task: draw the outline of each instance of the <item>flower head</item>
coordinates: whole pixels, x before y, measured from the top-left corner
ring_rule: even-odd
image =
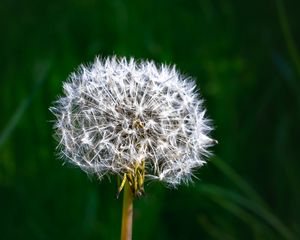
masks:
[[[55,126],[60,148],[63,155],[68,161],[78,166],[89,174],[95,174],[100,178],[108,174],[118,175],[129,182],[133,192],[138,196],[143,190],[144,178],[160,180],[173,187],[182,182],[188,182],[191,178],[193,170],[202,166],[205,162],[204,156],[209,154],[207,148],[215,143],[208,135],[211,130],[209,122],[205,117],[205,111],[198,94],[195,90],[195,84],[193,80],[182,75],[173,67],[165,65],[156,66],[153,61],[143,61],[137,62],[133,59],[111,57],[106,59],[96,59],[94,63],[88,66],[81,66],[78,72],[70,74],[68,81],[64,83],[64,97],[59,98],[55,105],[51,110],[57,118]]]

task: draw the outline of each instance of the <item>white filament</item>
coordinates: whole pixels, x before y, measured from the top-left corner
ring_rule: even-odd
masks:
[[[59,140],[59,147],[65,159],[78,166],[88,173],[101,177],[107,174],[114,174],[122,176],[126,173],[134,172],[135,166],[145,160],[146,179],[157,179],[174,186],[182,182],[187,182],[191,179],[192,171],[205,163],[204,156],[209,154],[207,148],[213,145],[213,141],[208,135],[211,130],[199,96],[195,91],[195,82],[179,74],[175,67],[163,65],[158,66],[150,61],[143,61],[137,62],[133,59],[111,57],[103,60],[97,58],[91,66],[81,66],[77,73],[72,73],[64,86],[65,97],[60,97],[51,110],[57,118],[55,126],[57,136]]]

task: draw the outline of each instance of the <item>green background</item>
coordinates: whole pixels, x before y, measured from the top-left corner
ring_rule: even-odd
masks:
[[[158,62],[175,63],[181,71],[196,78],[207,109],[207,115],[212,118],[216,129],[212,135],[220,143],[211,149],[215,154],[206,166],[197,171],[198,180],[188,186],[181,186],[176,190],[168,189],[158,183],[146,184],[146,196],[135,201],[133,239],[300,239],[300,156],[299,152],[300,118],[300,67],[299,52],[300,32],[299,1],[188,0],[169,0],[137,1],[105,0],[33,1],[1,0],[0,5],[0,209],[0,239],[119,239],[122,199],[116,199],[117,186],[114,179],[100,181],[87,177],[83,172],[56,158],[52,127],[54,118],[48,109],[62,92],[62,83],[79,64],[93,61],[96,55],[104,56],[116,55],[152,59]]]

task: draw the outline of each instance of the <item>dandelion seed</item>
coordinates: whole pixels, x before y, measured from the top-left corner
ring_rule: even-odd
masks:
[[[124,189],[124,194],[121,239],[131,240],[132,232],[132,226],[133,196],[141,196],[144,191],[144,181],[152,179],[160,181],[174,187],[181,183],[187,183],[191,180],[194,170],[205,164],[205,157],[209,156],[208,148],[217,142],[209,137],[211,129],[210,122],[205,116],[205,110],[199,95],[195,90],[196,86],[193,80],[184,76],[177,71],[174,66],[158,65],[151,61],[136,61],[132,59],[112,57],[105,59],[96,58],[93,64],[86,66],[81,66],[77,72],[72,73],[64,84],[64,96],[57,100],[54,107],[49,108],[56,117],[55,131],[59,143],[58,147],[62,157],[71,163],[79,167],[89,174],[97,175],[100,179],[106,175],[115,175],[121,178],[118,194]]]
[[[101,178],[107,174],[120,176],[122,179],[126,178],[134,195],[141,195],[143,191],[144,179],[154,179],[164,182],[169,186],[173,186],[190,181],[194,170],[202,166],[205,162],[205,157],[209,155],[208,147],[212,146],[214,142],[209,136],[211,129],[210,122],[205,116],[205,110],[199,95],[195,90],[196,86],[193,80],[182,75],[172,66],[162,65],[158,66],[151,61],[137,61],[131,59],[111,57],[106,59],[96,58],[93,64],[86,66],[81,66],[77,72],[71,74],[69,78],[64,84],[64,96],[58,99],[54,106],[50,109],[57,119],[55,126],[56,134],[62,154],[69,162],[76,165],[89,174],[94,174]]]

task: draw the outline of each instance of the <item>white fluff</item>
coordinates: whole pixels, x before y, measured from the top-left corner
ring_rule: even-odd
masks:
[[[65,159],[78,166],[89,174],[95,174],[101,178],[106,174],[110,174],[122,176],[127,173],[132,173],[137,165],[144,161],[146,179],[155,179],[165,182],[173,187],[182,182],[188,182],[191,178],[193,169],[202,166],[205,162],[204,156],[209,154],[207,148],[215,143],[208,135],[211,130],[209,122],[205,117],[205,112],[198,94],[196,93],[194,81],[179,74],[174,66],[156,65],[151,61],[141,61],[137,62],[133,59],[111,57],[106,59],[96,58],[95,62],[88,66],[81,66],[77,73],[72,73],[64,86],[65,96],[60,98],[50,110],[58,117],[55,126],[57,136],[59,140],[59,147]]]

